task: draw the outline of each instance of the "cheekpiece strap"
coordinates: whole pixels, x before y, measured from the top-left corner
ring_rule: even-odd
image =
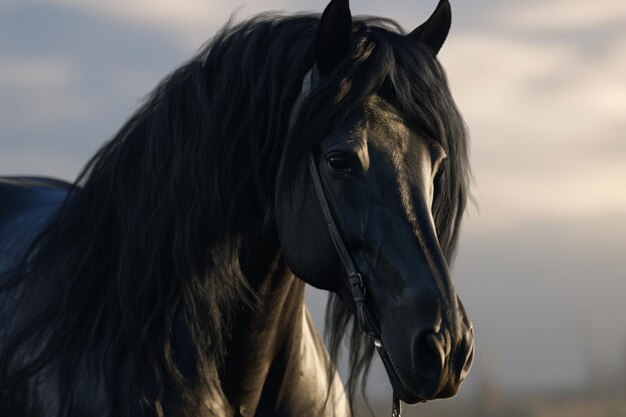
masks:
[[[342,239],[329,206],[315,159],[311,150],[308,156],[308,163],[315,190],[333,243],[346,273],[351,289],[351,294],[355,304],[357,319],[364,331],[369,334],[379,354],[384,361],[386,357],[382,343],[376,336],[365,303],[366,291],[362,277],[358,272]],[[295,117],[303,99],[309,96],[313,86],[319,77],[319,72],[316,65],[306,73],[303,79],[301,93],[295,105],[290,118],[290,128],[295,121]],[[400,401],[394,391],[392,410],[392,417],[401,417],[401,408]]]

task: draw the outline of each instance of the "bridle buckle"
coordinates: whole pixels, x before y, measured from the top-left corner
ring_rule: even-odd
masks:
[[[364,301],[366,292],[361,274],[357,272],[353,272],[348,276],[348,280],[351,286],[352,295],[356,304]]]
[[[357,272],[354,272],[347,277],[349,281],[352,286],[360,286],[364,293],[364,285],[361,274]]]

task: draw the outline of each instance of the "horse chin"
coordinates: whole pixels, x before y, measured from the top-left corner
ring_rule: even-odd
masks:
[[[380,341],[379,339],[374,342],[380,357],[383,363],[391,384],[395,396],[406,404],[413,404],[426,401],[426,399],[414,394],[406,388],[390,357]]]
[[[393,390],[398,399],[407,404],[425,403],[427,400],[413,394],[409,392],[401,386],[401,383],[398,384],[400,385],[397,389],[392,382]]]
[[[424,402],[428,400],[414,394],[408,390],[400,379],[395,369],[390,369],[385,366],[387,370],[387,374],[391,383],[393,391],[395,396],[403,402],[407,404],[414,404]]]
[[[406,381],[397,370],[386,350],[380,341],[376,340],[375,344],[384,365],[392,387],[395,396],[403,402],[407,404],[425,403],[430,400],[447,398],[452,397],[458,392],[459,385],[433,386],[428,383],[424,383],[424,386],[418,386],[424,381],[414,381],[412,385]]]
[[[392,388],[395,396],[403,402],[409,404],[424,403],[431,400],[451,397],[456,394],[456,390],[453,392],[444,392],[436,390],[430,394],[424,394],[418,395],[408,388],[407,387],[408,384],[403,383],[395,369],[387,369],[387,374],[391,382]],[[418,386],[417,390],[422,391]]]

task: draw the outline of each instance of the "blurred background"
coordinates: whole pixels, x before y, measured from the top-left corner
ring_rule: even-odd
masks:
[[[626,417],[626,2],[622,0],[451,0],[454,18],[451,34],[440,55],[454,94],[472,135],[473,192],[477,203],[468,210],[458,258],[453,268],[457,289],[475,324],[477,356],[473,370],[457,398],[407,408],[405,416],[568,416]],[[265,10],[322,12],[327,2],[308,0],[181,0],[174,2],[148,0],[89,2],[82,0],[1,0],[0,5],[0,175],[47,175],[72,181],[89,156],[115,132],[161,78],[191,56],[233,14],[236,21]],[[436,5],[436,0],[351,1],[353,13],[393,17],[408,31],[425,21]],[[379,417],[390,414],[391,396],[385,373],[377,366],[370,379],[369,394]],[[317,321],[322,325],[326,295],[311,289],[306,297]]]

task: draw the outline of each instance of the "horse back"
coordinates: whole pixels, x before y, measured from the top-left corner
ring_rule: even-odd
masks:
[[[53,217],[64,200],[71,185],[65,182],[49,178],[29,177],[0,177],[0,286],[6,283],[8,276],[4,273],[17,264],[31,243]],[[33,312],[37,310],[30,298],[22,299],[18,295],[25,290],[21,285],[0,293],[0,352],[9,337],[24,319],[26,312]],[[6,399],[0,394],[0,415],[49,415],[32,409],[43,403],[44,393],[50,391],[43,386],[37,386],[34,379],[19,390],[24,397]],[[29,292],[33,292],[32,287]]]
[[[61,205],[66,196],[71,184],[56,179],[39,177],[0,177],[0,273],[8,268],[43,228],[48,221]]]

